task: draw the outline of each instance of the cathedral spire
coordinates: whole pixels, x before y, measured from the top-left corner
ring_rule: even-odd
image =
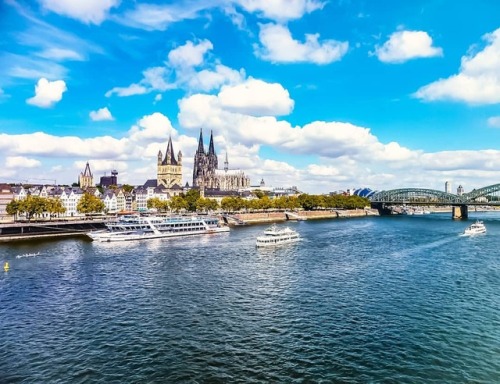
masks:
[[[226,152],[224,165],[224,169],[226,173],[227,172],[229,168],[228,163],[228,155],[226,150]]]
[[[215,155],[214,145],[213,140],[213,133],[211,130],[210,141],[208,154],[211,155]]]
[[[204,148],[203,139],[202,129],[200,129],[200,133],[198,146],[197,153],[205,154]]]

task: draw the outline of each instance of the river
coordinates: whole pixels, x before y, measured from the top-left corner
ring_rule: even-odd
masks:
[[[286,224],[301,233],[302,242],[273,249],[256,249],[254,240],[267,226],[258,225],[236,228],[225,234],[115,244],[95,243],[81,238],[0,244],[0,262],[11,264],[9,272],[0,271],[0,383],[302,383],[306,382],[345,383],[500,383],[500,213],[472,213],[469,221],[453,221],[448,214],[306,221]],[[476,217],[485,221],[488,233],[473,237],[458,236]],[[16,257],[27,253],[39,254],[31,257]]]

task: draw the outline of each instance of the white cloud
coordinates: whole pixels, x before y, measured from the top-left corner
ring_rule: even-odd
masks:
[[[130,86],[126,87],[115,87],[112,89],[106,92],[105,96],[108,97],[113,96],[111,95],[116,94],[121,97],[126,96],[139,95],[144,94],[149,92],[147,88],[141,85],[137,84],[131,84]]]
[[[101,121],[114,120],[114,119],[111,113],[107,107],[103,107],[105,108],[101,108],[96,111],[92,111],[89,113],[89,117],[90,117],[92,121]]]
[[[63,93],[67,90],[65,82],[62,80],[53,81],[49,81],[45,78],[40,78],[35,88],[35,96],[26,100],[27,103],[33,105],[44,108],[50,107],[61,100]]]
[[[293,110],[294,103],[291,99],[287,90],[277,83],[267,83],[258,79],[249,78],[246,82],[232,86],[223,86],[218,96],[221,107],[229,111],[256,116],[283,115],[289,114]]]
[[[244,70],[237,71],[223,65],[219,64],[216,65],[214,70],[209,69],[205,69],[198,72],[183,76],[183,79],[179,78],[179,84],[186,83],[189,89],[207,92],[219,88],[225,84],[237,84],[243,81],[245,77],[245,73]]]
[[[308,62],[321,65],[340,60],[346,53],[348,49],[348,42],[341,42],[333,40],[327,40],[319,41],[319,34],[306,34],[304,43],[294,39],[286,26],[274,24],[261,24],[259,36],[262,45],[255,48],[255,54],[265,60],[281,63]]]
[[[84,57],[79,53],[71,49],[59,48],[51,47],[53,48],[48,48],[38,54],[38,56],[48,59],[51,59],[59,61],[69,60],[80,61],[84,60]]]
[[[443,55],[442,49],[437,47],[433,47],[433,41],[426,31],[397,31],[392,34],[389,39],[380,47],[376,46],[375,53],[380,61],[390,63],[402,63],[409,60],[417,58],[425,58],[439,56]]]
[[[162,99],[162,94],[157,94],[154,99],[154,101],[155,103],[161,101]]]
[[[128,133],[132,141],[140,142],[164,139],[167,139],[169,135],[176,136],[178,132],[173,127],[168,117],[158,112],[153,113],[153,114],[145,116],[137,122],[139,123],[133,126]]]
[[[494,116],[489,118],[488,118],[487,122],[490,127],[496,128],[500,128],[500,116]]]
[[[172,24],[184,20],[194,19],[198,17],[202,11],[214,7],[218,3],[211,1],[192,1],[190,2],[173,2],[173,4],[150,4],[140,3],[133,9],[116,18],[117,21],[125,25],[146,30],[166,30]]]
[[[301,18],[304,14],[313,12],[314,11],[323,8],[326,2],[314,0],[236,0],[235,2],[238,4],[248,12],[255,12],[262,15],[263,17],[275,20],[288,20]]]
[[[182,68],[187,67],[195,67],[200,65],[203,63],[205,54],[209,51],[213,49],[213,45],[210,41],[206,39],[202,41],[195,45],[192,41],[188,41],[183,45],[169,52],[168,57],[169,62],[172,67],[178,67]]]
[[[491,33],[484,35],[483,38],[487,44],[484,49],[476,53],[473,52],[466,56],[462,57],[460,71],[459,73],[448,78],[438,80],[419,89],[415,94],[416,97],[426,101],[449,100],[463,102],[471,104],[495,104],[500,103],[500,28]]]
[[[64,0],[39,0],[44,8],[53,12],[76,19],[88,24],[99,24],[107,18],[109,10],[119,4],[119,0],[70,0],[72,1]]]
[[[5,160],[5,166],[8,168],[34,168],[39,167],[41,166],[41,162],[39,160],[27,158],[28,157],[18,156],[8,156]]]

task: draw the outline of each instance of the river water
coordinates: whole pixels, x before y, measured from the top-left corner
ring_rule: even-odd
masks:
[[[94,243],[80,238],[0,245],[0,261],[11,263],[9,272],[0,271],[0,383],[314,383],[499,383],[500,375],[500,213],[472,213],[469,221],[453,221],[448,214],[308,221],[287,224],[302,235],[302,242],[269,250],[255,249],[255,239],[267,226],[240,227],[224,234],[118,244]],[[484,220],[489,232],[472,238],[458,236],[476,217]],[[39,256],[16,258],[20,255],[39,252]]]

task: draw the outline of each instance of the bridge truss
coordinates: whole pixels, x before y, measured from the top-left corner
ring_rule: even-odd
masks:
[[[500,205],[500,184],[496,184],[474,190],[468,193],[461,195],[457,195],[432,189],[410,188],[397,189],[377,192],[370,197],[372,204],[379,204],[402,205],[406,204],[419,205]]]

